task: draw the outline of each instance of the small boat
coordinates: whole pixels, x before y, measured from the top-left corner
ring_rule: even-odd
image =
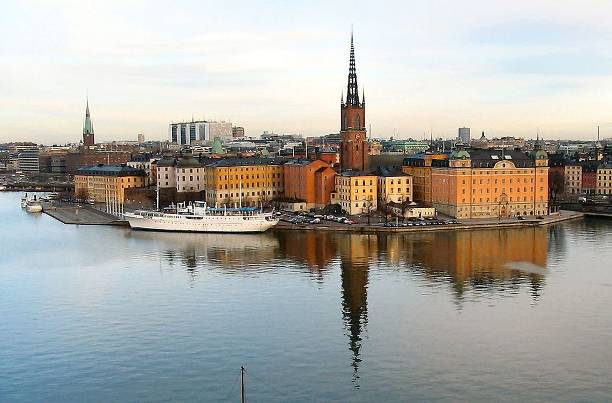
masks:
[[[33,200],[29,200],[27,203],[26,207],[26,211],[29,213],[39,213],[43,211],[43,207],[41,203],[39,201]]]
[[[28,200],[27,193],[23,196],[22,196],[20,204],[21,206],[21,208],[26,208]]]
[[[6,186],[2,185],[0,185],[0,191],[5,191],[6,190]]]

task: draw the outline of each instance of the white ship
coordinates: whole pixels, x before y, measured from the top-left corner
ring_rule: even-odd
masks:
[[[207,207],[206,203],[198,201],[187,206],[183,203],[179,204],[175,209],[171,209],[164,212],[152,211],[136,211],[132,213],[125,213],[124,216],[132,229],[183,232],[207,232],[230,233],[244,233],[263,232],[277,224],[279,220],[275,218],[273,213],[265,213],[255,208],[213,208]]]

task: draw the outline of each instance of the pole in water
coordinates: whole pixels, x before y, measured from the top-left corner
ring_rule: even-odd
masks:
[[[245,370],[243,366],[241,366],[240,386],[241,398],[241,403],[245,403],[245,385],[244,378]]]

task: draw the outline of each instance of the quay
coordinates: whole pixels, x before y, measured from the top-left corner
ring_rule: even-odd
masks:
[[[43,212],[52,217],[65,224],[80,225],[106,225],[129,226],[128,221],[121,220],[114,216],[105,212],[96,209],[89,206],[77,205],[67,205],[55,206],[48,203],[43,203]]]
[[[563,210],[557,214],[546,216],[542,219],[534,219],[519,220],[515,218],[495,219],[481,219],[461,220],[459,224],[434,225],[405,227],[385,227],[382,223],[370,224],[354,224],[350,225],[328,221],[323,221],[318,224],[294,224],[281,221],[273,230],[310,231],[337,231],[359,233],[395,233],[441,231],[456,231],[501,228],[517,228],[547,225],[570,220],[580,219],[587,215],[602,216],[601,214],[587,213]],[[44,203],[44,213],[65,224],[78,225],[104,225],[129,226],[128,222],[88,205],[52,205]],[[611,215],[603,215],[611,218]]]
[[[487,229],[502,228],[517,228],[547,225],[570,220],[580,219],[584,217],[585,213],[562,210],[556,215],[546,216],[542,219],[533,219],[519,220],[515,218],[508,218],[500,220],[496,219],[481,219],[461,220],[459,224],[436,225],[405,227],[386,227],[381,224],[375,224],[371,225],[363,224],[356,224],[350,225],[327,222],[318,224],[294,224],[281,222],[271,230],[302,230],[325,231],[337,231],[367,233],[396,233],[417,232],[440,231],[457,231]]]

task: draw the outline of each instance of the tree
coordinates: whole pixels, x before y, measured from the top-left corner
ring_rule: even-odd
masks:
[[[563,175],[559,172],[556,171],[551,173],[549,180],[549,190],[550,204],[554,211],[557,206],[557,199],[558,195],[564,192],[564,179]]]

